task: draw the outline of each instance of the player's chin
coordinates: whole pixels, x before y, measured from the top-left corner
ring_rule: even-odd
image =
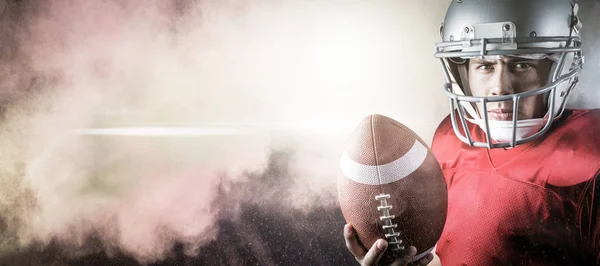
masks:
[[[514,117],[514,113],[513,112],[501,113],[488,112],[488,119],[491,121],[513,121]],[[517,115],[517,120],[521,120],[532,119],[532,116],[524,113],[519,112]]]

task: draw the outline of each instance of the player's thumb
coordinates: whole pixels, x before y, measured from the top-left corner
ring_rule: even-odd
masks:
[[[364,266],[368,266],[377,265],[378,261],[379,261],[386,250],[388,246],[388,242],[382,239],[378,239],[372,246],[364,257],[362,265]]]

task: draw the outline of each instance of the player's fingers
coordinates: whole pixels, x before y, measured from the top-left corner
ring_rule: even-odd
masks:
[[[348,249],[356,258],[360,260],[361,259],[366,255],[367,251],[366,249],[358,239],[354,229],[351,225],[347,224],[344,227],[344,236],[346,245]]]
[[[412,261],[417,252],[416,247],[412,246],[410,246],[407,251],[406,255],[405,255],[402,257],[395,260],[391,265],[392,266],[399,266],[410,265],[409,263]]]
[[[366,265],[376,265],[381,258],[385,251],[388,246],[388,242],[382,239],[378,239],[367,253],[362,261],[361,265],[365,266]]]

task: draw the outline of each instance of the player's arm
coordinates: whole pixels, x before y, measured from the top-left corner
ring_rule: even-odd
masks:
[[[360,242],[355,231],[351,225],[345,225],[344,230],[344,236],[347,248],[354,256],[361,266],[366,266],[377,265],[382,256],[387,248],[388,244],[384,239],[380,239],[373,244],[373,246],[368,249]],[[417,253],[416,247],[411,246],[408,253],[405,257],[399,258],[391,264],[395,266],[406,265],[439,265],[439,259],[437,260],[438,264],[429,264],[431,261],[436,259],[432,253],[429,254],[417,262],[409,263]]]

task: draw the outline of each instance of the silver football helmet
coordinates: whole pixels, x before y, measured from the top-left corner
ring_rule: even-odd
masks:
[[[562,115],[569,95],[578,82],[578,74],[583,65],[582,43],[579,34],[582,25],[577,14],[579,6],[567,0],[453,0],[448,9],[440,31],[443,41],[435,45],[435,57],[440,59],[446,78],[444,90],[449,97],[451,119],[454,131],[460,140],[472,146],[491,148],[502,148],[513,147],[534,140],[549,130],[553,122]],[[548,58],[553,62],[546,86],[534,90],[501,96],[476,97],[471,94],[467,77],[467,65],[469,58],[482,56],[513,56],[534,59]],[[518,120],[519,100],[543,94],[547,109],[545,116],[541,118]],[[487,104],[493,102],[511,102],[513,108],[512,121],[500,121],[488,119]],[[467,121],[480,127],[486,135],[485,140],[475,141],[467,128]],[[479,102],[484,110],[480,112],[473,106]]]

